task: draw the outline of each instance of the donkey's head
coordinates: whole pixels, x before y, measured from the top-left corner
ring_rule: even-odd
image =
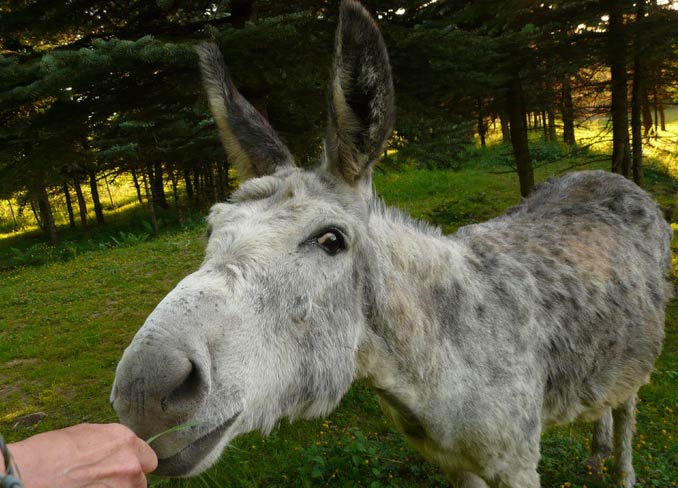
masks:
[[[357,352],[366,332],[365,277],[371,261],[367,231],[372,165],[384,149],[394,121],[393,87],[387,53],[379,31],[367,12],[356,2],[345,0],[341,6],[329,100],[329,121],[323,160],[317,169],[308,172],[295,167],[292,155],[262,116],[237,91],[214,44],[198,47],[205,89],[227,155],[244,181],[228,203],[216,204],[209,214],[206,256],[201,268],[181,281],[150,315],[119,363],[111,400],[122,421],[144,438],[187,421],[195,426],[160,438],[154,445],[160,459],[158,474],[186,476],[199,473],[214,463],[227,443],[237,435],[253,430],[270,431],[282,417],[311,417],[326,414],[336,406],[354,378]]]

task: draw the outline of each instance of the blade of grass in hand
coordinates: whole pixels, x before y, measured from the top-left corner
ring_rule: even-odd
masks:
[[[149,445],[155,441],[159,438],[167,434],[183,430],[199,425],[199,422],[185,422],[187,423],[180,424],[164,431],[153,436],[149,438],[146,442]]]

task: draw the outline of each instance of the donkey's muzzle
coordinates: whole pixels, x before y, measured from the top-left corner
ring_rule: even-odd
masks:
[[[210,389],[208,373],[209,367],[203,358],[192,357],[178,350],[165,349],[154,351],[147,343],[145,347],[130,347],[125,353],[118,368],[111,398],[112,405],[121,418],[135,425],[151,425],[164,418],[166,423],[188,419],[203,405]]]

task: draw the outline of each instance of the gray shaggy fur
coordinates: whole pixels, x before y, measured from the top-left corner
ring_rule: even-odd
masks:
[[[329,103],[339,103],[344,116],[330,115],[330,142],[320,168],[308,172],[291,166],[272,131],[257,116],[238,129],[227,127],[227,143],[265,138],[255,158],[242,157],[243,173],[261,176],[244,182],[229,202],[215,205],[209,215],[206,257],[199,270],[183,279],[152,313],[125,352],[118,368],[110,400],[123,421],[144,438],[187,420],[199,425],[161,438],[153,445],[160,459],[159,474],[189,477],[211,466],[231,439],[254,428],[268,433],[282,417],[313,417],[330,413],[356,377],[372,384],[387,415],[426,458],[441,465],[456,487],[537,488],[540,435],[545,427],[581,419],[596,421],[593,461],[597,464],[614,450],[618,483],[630,486],[635,482],[631,453],[636,392],[648,379],[662,344],[665,307],[672,293],[668,282],[671,230],[648,194],[624,178],[600,171],[573,173],[541,185],[532,196],[500,218],[461,229],[452,237],[384,206],[369,190],[370,168],[389,134],[394,111],[387,60],[377,28],[357,2],[342,3],[337,55],[341,73],[380,73],[351,78],[351,88],[367,95],[346,100],[335,93]],[[335,252],[325,246],[331,236],[346,244]],[[330,88],[345,93],[344,74]],[[350,151],[337,150],[337,144],[350,144]],[[357,52],[347,59],[345,45]],[[213,74],[221,68],[202,66]]]

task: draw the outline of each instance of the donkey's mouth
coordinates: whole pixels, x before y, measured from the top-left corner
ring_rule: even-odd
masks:
[[[219,426],[203,436],[192,442],[174,455],[166,458],[158,459],[158,468],[153,473],[160,476],[177,477],[187,476],[214,448],[219,442],[223,435],[239,416],[242,411],[239,411]]]

